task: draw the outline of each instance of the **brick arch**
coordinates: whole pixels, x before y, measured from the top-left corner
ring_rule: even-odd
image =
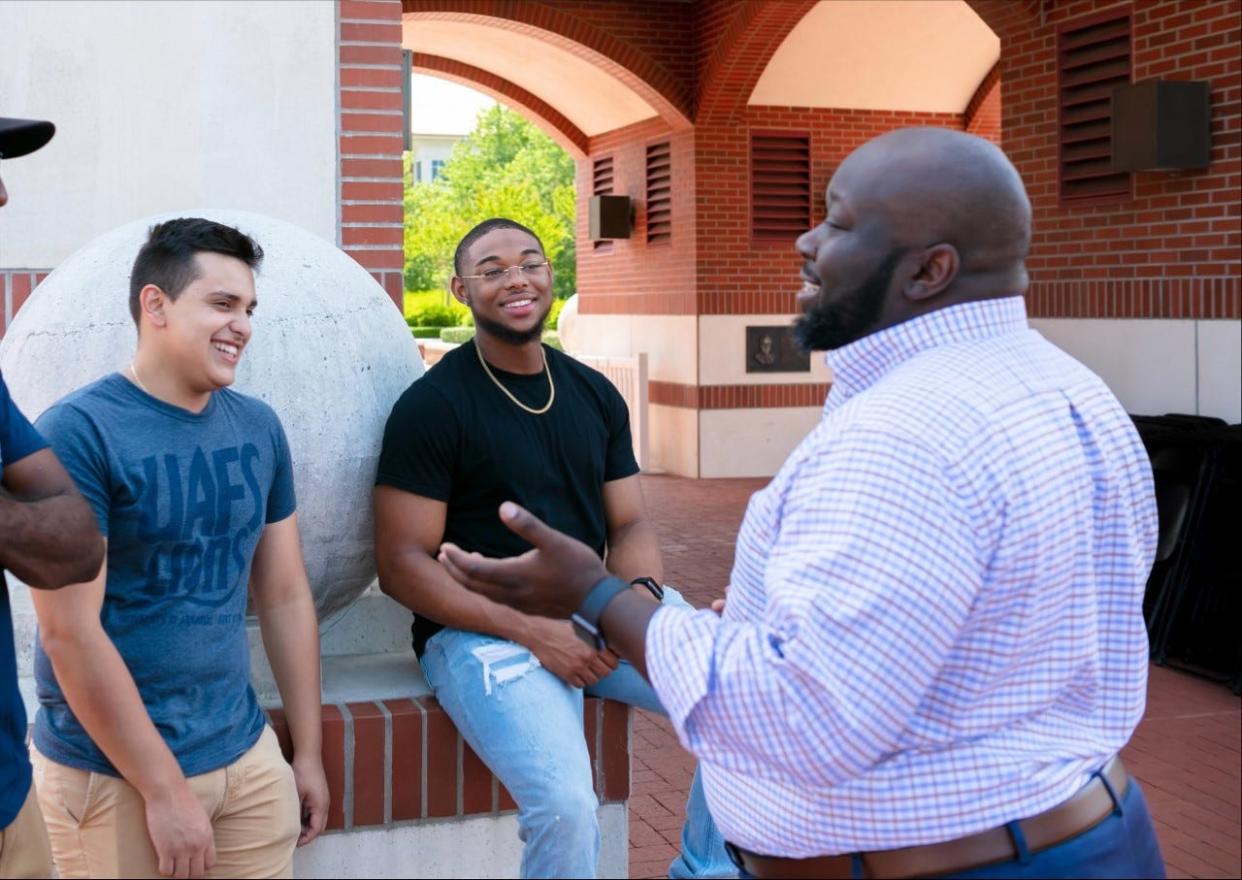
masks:
[[[987,138],[997,145],[1000,146],[1000,110],[1001,90],[1000,61],[998,60],[980,82],[963,112],[963,129],[967,131]]]
[[[453,59],[422,53],[414,53],[412,70],[466,85],[514,107],[551,137],[576,160],[586,158],[588,151],[588,137],[564,115],[535,95],[508,80],[476,67]]]
[[[733,11],[733,17],[722,29],[699,72],[701,91],[698,97],[696,122],[725,122],[744,108],[760,77],[774,54],[792,30],[816,4],[817,0],[746,0],[742,3],[718,4],[716,15]],[[1025,28],[1029,29],[1039,19],[1039,0],[966,0],[967,4],[993,32],[1000,36]],[[994,74],[999,77],[999,62]]]
[[[442,20],[472,23],[501,28],[541,40],[580,58],[613,77],[647,102],[674,131],[691,128],[692,99],[688,89],[668,70],[632,44],[607,33],[581,18],[534,0],[402,0],[403,19]]]
[[[741,3],[718,3],[716,15],[732,10],[733,16],[719,33],[704,65],[700,68],[699,81],[702,85],[698,98],[696,120],[699,124],[725,122],[735,114],[743,111],[756,84],[775,52],[793,29],[816,4],[817,0],[746,0]]]

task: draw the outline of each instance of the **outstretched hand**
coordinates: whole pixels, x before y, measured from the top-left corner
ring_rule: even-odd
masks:
[[[609,573],[595,551],[583,543],[548,526],[528,511],[511,501],[500,505],[500,518],[509,529],[533,545],[533,549],[521,555],[504,559],[491,559],[476,553],[468,553],[451,543],[442,543],[438,558],[452,577],[470,590],[526,613],[555,618],[568,618],[576,611],[592,586]]]

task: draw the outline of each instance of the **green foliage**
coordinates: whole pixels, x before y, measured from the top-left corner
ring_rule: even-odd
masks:
[[[443,302],[445,294],[437,290],[413,290],[405,289],[403,296],[403,315],[407,319],[425,305],[434,302]]]
[[[411,326],[436,327],[449,327],[458,326],[460,322],[460,312],[449,306],[438,304],[426,305],[413,315],[407,318],[407,323]]]
[[[475,331],[473,327],[449,327],[441,329],[439,336],[440,340],[444,342],[460,344],[469,341],[474,337]]]
[[[404,270],[404,286],[407,291],[413,291],[433,287],[436,283],[436,274],[438,270],[433,260],[427,254],[416,254],[412,256],[407,255]]]
[[[458,241],[475,224],[490,217],[505,216],[529,227],[540,237],[554,270],[554,295],[564,298],[576,290],[576,259],[574,241],[576,203],[573,160],[552,139],[512,111],[497,105],[480,112],[474,131],[457,144],[436,181],[415,184],[407,178],[405,193],[405,277],[407,290],[440,286],[444,290],[454,271],[451,258]]]
[[[476,330],[472,327],[448,327],[438,329],[438,338],[445,343],[461,344],[473,339]],[[558,334],[554,331],[549,330],[542,333],[542,341],[552,347],[560,351],[564,350],[559,339]],[[425,329],[429,330],[434,328],[414,328],[415,338],[427,338],[419,335],[418,331]]]
[[[545,326],[553,329],[557,328],[560,314],[567,299],[554,299],[548,315]]]
[[[411,326],[411,334],[416,339],[439,339],[440,333],[443,328],[438,326],[431,327],[425,326]]]
[[[468,308],[460,304],[445,290],[430,290],[408,291],[404,293],[403,311],[407,324],[412,327],[423,325],[439,327],[450,326],[473,326],[473,317]],[[451,316],[447,319],[442,316],[446,313]],[[428,319],[433,314],[438,317]]]

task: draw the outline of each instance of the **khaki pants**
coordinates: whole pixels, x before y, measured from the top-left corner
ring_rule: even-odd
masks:
[[[39,802],[45,817],[54,861],[61,878],[158,878],[158,858],[147,832],[144,801],[139,792],[121,778],[68,767],[47,759],[32,746],[31,751]],[[206,877],[288,878],[292,876],[292,855],[300,829],[300,806],[291,768],[284,759],[272,728],[266,727],[256,744],[232,765],[187,779],[212,822],[217,861]]]
[[[46,878],[51,877],[52,861],[47,835],[34,788],[31,784],[22,808],[12,822],[0,831],[0,880],[17,880],[21,878]]]

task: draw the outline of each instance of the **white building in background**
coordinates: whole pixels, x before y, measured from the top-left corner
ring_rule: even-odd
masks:
[[[443,79],[416,73],[411,76],[411,148],[409,156],[411,179],[415,182],[429,182],[435,179],[449,157],[454,146],[474,128],[479,112],[495,105],[495,100],[475,90]]]

